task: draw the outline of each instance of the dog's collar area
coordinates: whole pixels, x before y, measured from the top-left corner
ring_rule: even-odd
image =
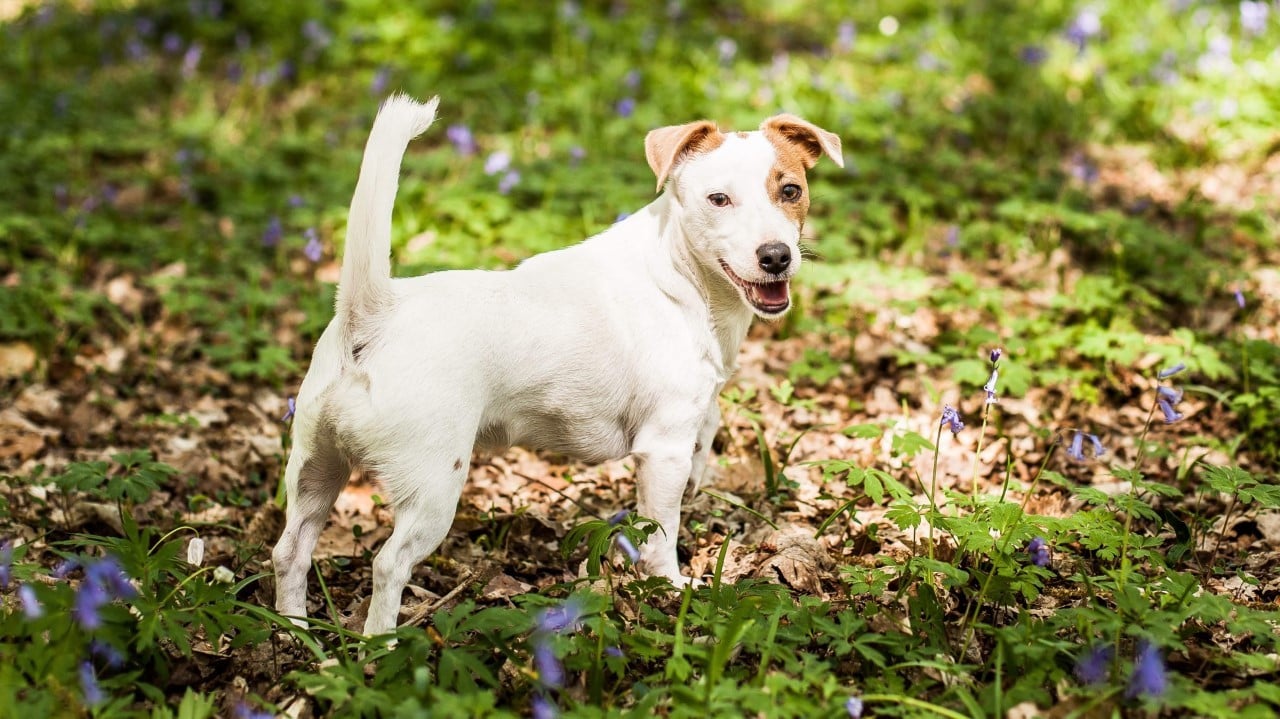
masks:
[[[783,279],[767,282],[748,282],[736,274],[722,258],[719,263],[726,275],[731,281],[741,289],[748,303],[760,313],[766,315],[777,315],[787,310],[790,304],[789,291],[789,279]]]

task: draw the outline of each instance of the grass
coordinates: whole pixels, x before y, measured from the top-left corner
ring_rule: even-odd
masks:
[[[11,4],[0,22],[0,286],[0,475],[0,568],[0,713],[28,716],[254,716],[307,708],[321,716],[642,716],[1273,716],[1279,706],[1275,515],[1280,508],[1280,345],[1276,287],[1280,8],[1257,3],[984,2],[559,4],[549,12],[506,1],[390,10],[382,3],[126,2]],[[441,121],[406,157],[393,244],[397,274],[473,266],[500,268],[595,233],[653,197],[639,142],[649,128],[704,116],[743,129],[778,111],[795,112],[843,137],[847,168],[821,165],[812,174],[811,250],[795,312],[757,333],[742,375],[723,397],[720,480],[686,512],[685,560],[707,569],[705,586],[680,592],[635,575],[618,546],[653,530],[644,517],[608,522],[630,486],[554,458],[511,455],[479,468],[448,547],[417,570],[413,583],[448,598],[420,624],[367,640],[346,627],[367,591],[374,521],[350,526],[355,547],[317,560],[311,625],[299,629],[271,611],[267,558],[278,529],[274,502],[288,429],[277,421],[331,312],[345,213],[367,130],[380,97],[391,90],[442,97]],[[502,466],[535,477],[514,497],[494,490]],[[995,405],[985,403],[995,347],[1002,348]],[[939,425],[944,403],[966,424],[954,435]]]

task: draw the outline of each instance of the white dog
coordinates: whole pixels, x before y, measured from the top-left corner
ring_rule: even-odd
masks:
[[[401,161],[408,143],[433,122],[438,98],[424,104],[396,95],[384,103],[372,127],[351,206],[335,316],[320,340],[296,401],[293,450],[286,467],[287,524],[273,553],[279,613],[305,617],[307,574],[316,540],[352,468],[358,465],[381,481],[396,513],[395,528],[373,562],[373,593],[364,631],[369,636],[396,628],[402,593],[414,566],[438,547],[451,526],[474,448],[516,445],[552,450],[593,463],[632,455],[637,463],[638,511],[662,527],[641,549],[641,569],[683,585],[676,552],[682,495],[700,481],[720,419],[717,396],[736,367],[736,354],[753,317],[779,318],[790,306],[789,283],[800,265],[799,239],[809,204],[805,173],[823,153],[843,167],[839,137],[791,115],[772,116],[755,132],[722,133],[708,120],[653,130],[645,139],[646,157],[664,193],[648,206],[583,243],[530,258],[511,271],[447,271],[403,280],[390,278],[391,220]]]

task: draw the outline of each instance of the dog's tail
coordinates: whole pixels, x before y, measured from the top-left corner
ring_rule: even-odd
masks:
[[[358,180],[350,208],[344,253],[336,304],[336,313],[346,339],[352,344],[364,341],[362,326],[388,306],[391,299],[391,273],[390,250],[392,216],[401,164],[408,143],[428,128],[435,119],[438,97],[422,104],[401,93],[387,99],[378,112],[365,149]]]

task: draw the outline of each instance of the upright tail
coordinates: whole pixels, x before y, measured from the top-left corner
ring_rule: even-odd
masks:
[[[356,187],[350,208],[343,261],[337,295],[336,312],[346,339],[352,344],[364,341],[363,325],[389,305],[391,298],[391,274],[390,249],[392,216],[402,158],[409,142],[428,128],[435,119],[438,97],[422,104],[401,93],[387,99],[378,112],[366,146]]]

